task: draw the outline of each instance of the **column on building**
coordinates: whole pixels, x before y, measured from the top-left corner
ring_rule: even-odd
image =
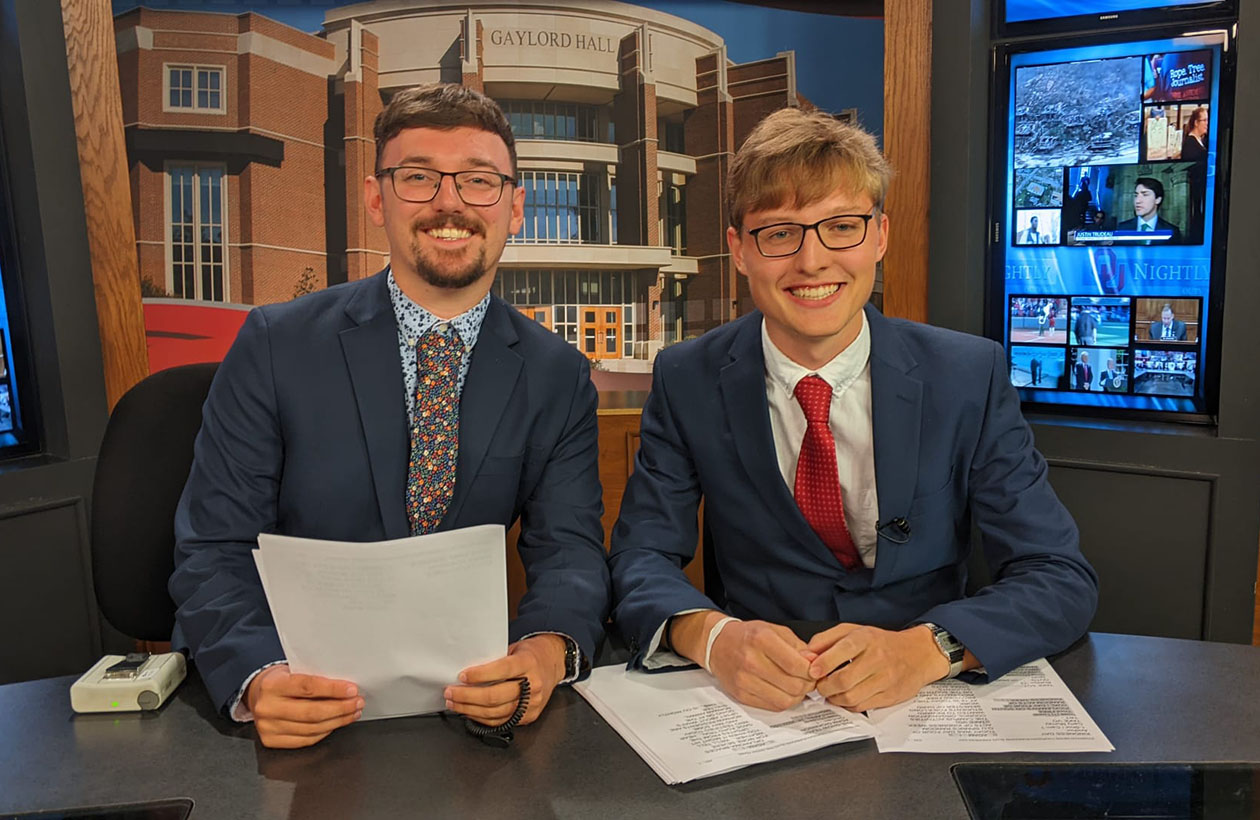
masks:
[[[725,239],[727,216],[725,209],[726,177],[735,147],[733,107],[727,84],[727,49],[723,46],[696,60],[697,107],[687,114],[684,127],[686,152],[696,158],[697,172],[689,181],[686,215],[689,255],[698,259],[698,274],[685,282],[666,282],[674,291],[661,293],[662,300],[675,299],[684,301],[684,335],[698,335],[733,316],[736,271],[731,263]]]
[[[482,21],[474,18],[473,11],[469,9],[461,22],[460,47],[461,69],[461,84],[484,94],[484,29]]]
[[[619,77],[620,89],[613,99],[613,120],[620,151],[620,160],[617,171],[618,197],[618,243],[625,244],[660,246],[659,225],[659,192],[658,188],[656,91],[647,62],[647,27],[641,27],[622,38],[619,45]]]
[[[362,279],[379,271],[388,261],[388,244],[383,230],[372,224],[363,208],[363,187],[365,178],[375,171],[376,148],[373,136],[374,121],[383,108],[378,79],[379,61],[379,42],[377,36],[365,28],[356,19],[342,34],[347,37],[345,71],[337,80],[336,89],[340,98],[344,124],[344,174],[345,184],[341,202],[330,202],[328,206],[344,208],[345,224],[344,279],[350,281]]]

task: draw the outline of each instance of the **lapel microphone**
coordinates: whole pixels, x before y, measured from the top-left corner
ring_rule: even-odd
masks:
[[[876,526],[877,534],[896,544],[904,544],[909,541],[911,533],[911,526],[905,517],[895,517],[882,524],[877,522]]]

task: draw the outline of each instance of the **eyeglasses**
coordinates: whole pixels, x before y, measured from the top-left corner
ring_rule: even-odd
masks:
[[[497,204],[501,198],[504,186],[509,183],[515,185],[516,181],[513,177],[496,172],[479,170],[455,172],[442,172],[432,169],[414,166],[395,166],[382,169],[374,175],[379,178],[388,175],[391,179],[395,193],[401,200],[417,203],[429,202],[435,198],[445,177],[453,177],[457,194],[464,203],[473,206],[489,206]]]
[[[864,214],[845,214],[832,216],[809,225],[787,222],[774,224],[747,231],[752,236],[761,255],[769,258],[784,257],[796,254],[802,246],[805,234],[811,229],[815,231],[824,247],[833,250],[843,250],[861,245],[865,240],[869,224],[874,215],[874,211]]]

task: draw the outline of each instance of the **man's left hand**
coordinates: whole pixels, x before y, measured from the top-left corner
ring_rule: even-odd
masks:
[[[850,623],[842,623],[814,636],[808,644],[808,650],[819,654],[811,666],[811,674],[818,680],[817,691],[831,703],[853,711],[890,706],[911,699],[923,686],[947,676],[950,664],[937,645],[931,632],[926,626],[917,625],[901,631],[892,631]]]
[[[488,725],[499,725],[508,720],[516,709],[520,693],[518,682],[509,678],[527,677],[530,685],[529,705],[520,725],[535,721],[549,700],[556,686],[564,677],[566,640],[558,635],[546,634],[527,638],[510,645],[507,657],[463,670],[459,676],[460,684],[447,687],[445,691],[446,708]]]

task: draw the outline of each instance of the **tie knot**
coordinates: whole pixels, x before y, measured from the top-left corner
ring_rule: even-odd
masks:
[[[808,423],[827,425],[829,420],[829,408],[832,395],[832,388],[826,381],[815,375],[810,375],[801,379],[797,384],[794,391],[794,396],[801,405]]]
[[[459,361],[464,353],[462,341],[457,330],[452,325],[442,324],[434,327],[422,334],[417,343],[418,358],[420,362],[442,362]]]

